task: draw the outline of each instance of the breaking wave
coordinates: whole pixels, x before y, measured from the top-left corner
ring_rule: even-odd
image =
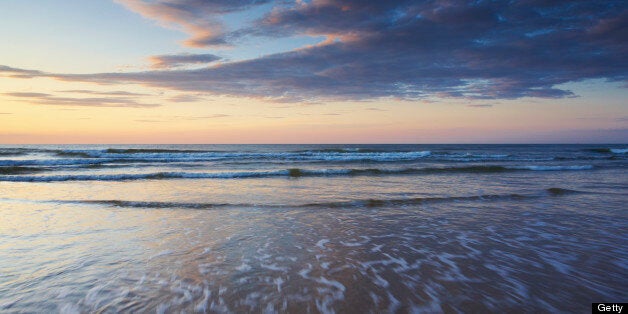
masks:
[[[117,181],[163,179],[226,179],[249,178],[278,177],[290,177],[294,178],[303,177],[338,176],[366,176],[389,175],[420,174],[473,173],[498,173],[510,171],[565,171],[588,170],[593,169],[592,165],[569,166],[517,166],[480,165],[476,166],[457,167],[423,168],[379,169],[375,168],[359,169],[330,169],[312,170],[296,168],[281,170],[257,171],[223,172],[206,173],[198,172],[164,172],[133,174],[104,174],[100,175],[88,174],[54,175],[48,175],[36,176],[32,175],[22,176],[8,176],[0,177],[0,181],[29,182],[87,181]],[[39,168],[12,167],[27,170]]]
[[[392,151],[383,149],[367,148],[333,148],[302,150],[264,151],[247,151],[176,149],[148,148],[115,148],[93,149],[48,149],[6,148],[0,150],[0,166],[34,166],[81,165],[111,163],[142,163],[146,164],[184,162],[219,162],[243,164],[252,163],[294,163],[315,162],[320,163],[383,162],[409,162],[416,161],[461,162],[467,163],[478,162],[543,162],[577,160],[599,160],[606,159],[613,160],[626,158],[627,148],[589,148],[580,150],[589,154],[579,154],[567,155],[563,153],[547,154],[523,154],[516,151],[473,152],[437,150],[424,150],[400,149]],[[11,159],[15,156],[20,158]],[[34,158],[29,158],[33,154]]]
[[[628,148],[623,148],[621,149],[610,149],[610,152],[616,154],[624,154],[628,153]]]
[[[597,153],[605,153],[620,154],[624,154],[628,153],[628,148],[592,148],[590,149],[585,149],[585,151]]]
[[[315,151],[297,153],[291,152],[272,153],[256,152],[226,152],[192,151],[152,150],[70,150],[56,151],[52,154],[61,159],[1,160],[0,165],[46,165],[83,164],[113,162],[187,162],[233,160],[273,160],[296,161],[320,161],[341,162],[364,161],[382,162],[397,161],[408,161],[420,159],[430,156],[431,151],[391,152],[313,152]]]

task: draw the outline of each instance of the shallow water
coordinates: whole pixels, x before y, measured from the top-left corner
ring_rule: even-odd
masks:
[[[626,146],[530,145],[251,146],[212,146],[0,147],[0,225],[0,312],[262,312],[430,312],[541,311],[590,312],[590,302],[620,302],[628,299],[628,214],[626,210],[628,184]]]

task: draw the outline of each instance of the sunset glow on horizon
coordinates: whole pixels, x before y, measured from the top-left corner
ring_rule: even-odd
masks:
[[[628,7],[624,1],[575,1],[564,4],[539,4],[524,2],[513,5],[499,2],[399,1],[372,2],[320,0],[302,1],[101,0],[97,1],[29,1],[7,0],[0,3],[0,31],[3,41],[0,51],[0,144],[147,143],[603,143],[625,143],[628,136],[628,92],[625,32],[628,25]]]

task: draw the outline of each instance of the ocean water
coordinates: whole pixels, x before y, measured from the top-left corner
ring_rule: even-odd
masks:
[[[589,313],[592,302],[627,302],[628,290],[628,145],[132,145],[0,146],[0,313],[96,312],[186,312],[325,312],[562,312]]]

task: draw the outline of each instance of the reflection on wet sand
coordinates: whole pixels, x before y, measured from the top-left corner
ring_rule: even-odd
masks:
[[[23,311],[62,310],[128,312],[147,311],[245,312],[256,311],[320,312],[469,311],[521,310],[522,304],[528,311],[579,310],[586,303],[615,296],[621,298],[625,286],[621,279],[626,269],[625,233],[610,233],[598,228],[599,224],[612,225],[614,221],[586,212],[564,214],[555,203],[565,203],[565,198],[548,197],[540,202],[523,206],[501,201],[459,202],[399,208],[328,209],[324,210],[293,209],[261,210],[253,208],[213,210],[159,209],[144,210],[97,206],[66,205],[52,207],[31,204],[5,203],[0,211],[4,218],[0,226],[3,236],[13,234],[12,242],[4,241],[0,247],[8,258],[2,260],[2,309],[8,311],[17,306]],[[27,276],[23,268],[34,270]]]

